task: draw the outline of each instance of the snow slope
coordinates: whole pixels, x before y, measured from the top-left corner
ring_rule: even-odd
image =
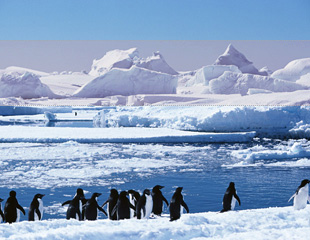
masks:
[[[107,73],[93,80],[85,85],[76,92],[73,96],[86,98],[103,97],[115,95],[121,95],[125,96],[137,94],[167,94],[176,93],[177,81],[175,77],[171,75],[158,72],[152,71],[134,66],[129,69],[113,69]]]
[[[236,49],[235,50],[234,46],[230,43],[226,50],[222,55],[218,57],[214,64],[217,65],[234,65],[238,67],[242,73],[247,73],[266,76],[269,74],[266,72],[260,72],[254,67],[253,63],[248,60],[245,56]]]
[[[257,239],[271,240],[278,239],[308,239],[310,232],[309,216],[310,210],[309,205],[305,210],[294,211],[292,207],[272,208],[238,211],[233,211],[221,214],[217,212],[209,212],[193,214],[184,214],[179,221],[169,222],[168,216],[164,216],[159,218],[146,220],[147,219],[138,220],[134,219],[118,221],[103,220],[93,221],[59,220],[46,220],[39,222],[22,222],[11,225],[7,224],[0,224],[0,234],[3,239],[110,239],[171,239],[227,239]]]

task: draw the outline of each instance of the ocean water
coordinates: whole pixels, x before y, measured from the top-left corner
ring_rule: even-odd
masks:
[[[163,194],[169,202],[176,187],[182,186],[185,201],[191,213],[213,211],[220,211],[222,207],[222,200],[226,189],[231,181],[235,182],[237,192],[241,200],[241,206],[236,205],[236,210],[273,207],[280,207],[292,205],[288,200],[304,178],[310,178],[310,167],[293,167],[289,165],[284,167],[269,166],[268,163],[280,161],[275,159],[260,160],[261,164],[253,166],[251,164],[240,167],[226,167],[225,165],[235,164],[242,160],[232,158],[232,151],[250,148],[254,146],[272,149],[275,144],[286,146],[287,142],[279,140],[260,140],[245,144],[81,144],[73,142],[61,144],[34,144],[24,143],[8,144],[0,143],[0,166],[1,176],[0,198],[3,198],[2,209],[11,189],[17,191],[17,198],[20,204],[26,208],[26,215],[33,196],[38,192],[46,195],[43,199],[45,208],[44,219],[55,218],[65,218],[66,208],[60,206],[63,202],[72,199],[78,186],[83,188],[88,199],[94,191],[103,194],[97,199],[100,205],[108,198],[110,188],[121,190],[134,189],[141,192],[146,188],[150,189],[157,184],[165,186],[162,190]],[[281,161],[295,162],[297,159],[281,159]],[[27,220],[27,216],[22,216],[20,220]],[[169,212],[165,205],[164,214]],[[101,213],[99,218],[105,218]]]

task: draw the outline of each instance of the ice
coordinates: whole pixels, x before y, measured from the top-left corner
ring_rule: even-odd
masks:
[[[2,237],[10,239],[78,239],[85,238],[100,239],[104,238],[109,239],[129,239],[133,238],[144,239],[204,239],[208,238],[213,239],[252,239],[254,235],[256,240],[265,239],[307,239],[310,231],[309,220],[309,207],[300,211],[294,211],[292,207],[273,208],[239,211],[233,211],[221,214],[214,212],[208,212],[192,214],[184,214],[179,221],[170,222],[167,215],[154,219],[131,219],[120,221],[111,221],[107,219],[93,221],[59,220],[46,220],[34,222],[25,222],[15,223],[14,227],[8,224],[0,224],[0,232]]]
[[[253,63],[248,60],[245,56],[236,49],[235,50],[234,46],[230,43],[223,55],[219,56],[217,60],[216,60],[214,64],[217,65],[234,65],[238,67],[241,71],[243,73],[247,73],[259,75],[264,75],[264,76],[268,75],[267,72],[260,72],[254,67]]]
[[[271,75],[272,77],[295,82],[301,78],[301,77],[310,73],[310,58],[302,58],[304,59],[299,59],[292,61],[286,65],[283,69],[280,69],[276,71]]]
[[[22,73],[18,72],[0,71],[0,98],[13,97],[21,97],[25,99],[36,98],[42,97],[57,98],[58,96],[51,91],[49,87],[41,82],[38,76],[33,73],[27,72]]]
[[[254,88],[267,90],[273,92],[291,92],[299,90],[308,89],[308,87],[301,85],[297,83],[278,79],[265,76],[261,76],[250,74],[241,74],[230,72],[226,72],[218,78],[211,80],[209,84],[210,86],[210,92],[217,94],[237,94],[246,95],[249,89]]]
[[[256,131],[257,135],[261,137],[266,137],[270,136],[274,137],[293,136],[304,136],[299,132],[303,131],[302,127],[296,135],[294,129],[302,120],[304,124],[310,124],[310,114],[309,107],[252,107],[224,106],[220,107],[204,106],[176,106],[164,107],[147,106],[143,107],[117,107],[113,109],[101,111],[94,119],[94,123],[101,126],[106,127],[156,127],[196,131],[217,132],[229,132],[252,131]],[[104,114],[104,120],[100,120]]]
[[[46,111],[48,111],[54,113],[67,113],[72,112],[72,107],[35,107],[15,106],[0,106],[0,116],[7,116],[26,115],[31,115],[42,114]],[[1,120],[6,120],[6,119],[2,117]],[[26,117],[29,118],[29,116]]]
[[[134,66],[129,69],[113,69],[105,74],[93,80],[85,85],[77,91],[74,95],[74,97],[92,98],[95,97],[103,97],[115,95],[121,95],[126,96],[136,94],[171,94],[176,93],[177,83],[177,79],[172,75],[152,71]]]

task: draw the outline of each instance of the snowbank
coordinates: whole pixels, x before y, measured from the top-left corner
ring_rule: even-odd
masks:
[[[225,72],[223,75],[216,79],[211,80],[209,84],[209,88],[211,93],[218,94],[236,94],[238,93],[242,95],[246,95],[249,89],[252,88],[268,90],[274,92],[292,92],[294,91],[308,89],[308,87],[292,82],[273,78],[265,76],[259,76],[251,74],[241,74],[230,72]]]
[[[115,95],[121,95],[125,96],[137,94],[167,94],[176,93],[177,81],[175,77],[171,75],[148,70],[146,69],[133,66],[129,69],[113,69],[107,73],[89,82],[76,92],[73,96],[76,97],[90,98],[103,97]]]
[[[3,238],[14,239],[83,239],[89,238],[94,239],[164,239],[203,239],[207,238],[214,239],[253,239],[254,235],[256,240],[265,239],[307,239],[310,233],[309,216],[310,209],[308,205],[305,210],[294,211],[292,207],[258,209],[254,210],[234,211],[221,214],[215,212],[211,212],[192,214],[184,214],[179,221],[169,222],[168,216],[164,216],[159,218],[146,220],[138,220],[134,219],[118,221],[103,220],[93,221],[59,220],[53,220],[37,222],[26,222],[15,223],[11,225],[7,224],[0,224],[0,233]]]
[[[283,69],[280,69],[276,71],[271,75],[272,77],[295,82],[305,75],[310,74],[310,58],[305,58],[303,59],[299,59],[292,61],[286,65]],[[309,80],[310,82],[310,77]]]
[[[125,69],[129,69],[133,66],[135,66],[146,69],[159,72],[173,75],[177,75],[178,73],[168,65],[163,56],[158,52],[153,53],[153,56],[148,57],[145,59],[139,57],[139,53],[137,48],[132,48],[127,50],[115,50],[107,52],[102,58],[98,60],[94,60],[91,70],[89,73],[89,75],[97,77],[103,75],[108,72],[112,69],[117,68]]]
[[[214,64],[217,65],[234,65],[238,67],[242,73],[247,73],[266,76],[269,74],[266,72],[260,72],[254,67],[253,63],[248,60],[244,55],[234,48],[232,44],[229,44],[229,45],[223,55],[219,56],[217,60],[216,60]]]
[[[207,66],[200,68],[202,69],[197,70],[196,74],[189,80],[186,82],[186,86],[191,86],[199,84],[206,86],[208,86],[210,80],[220,77],[225,71],[233,72],[237,73],[241,73],[241,72],[238,68],[238,67],[231,65],[225,66],[209,65]]]
[[[20,97],[28,99],[32,98],[36,98],[45,97],[54,98],[59,97],[51,91],[47,85],[42,84],[38,76],[32,73],[27,72],[23,73],[16,72],[2,71],[0,74],[0,98],[11,97]]]
[[[161,129],[151,128],[102,128],[98,129],[94,128],[79,128],[78,130],[75,128],[48,128],[34,127],[12,126],[3,126],[1,129],[2,136],[0,136],[0,142],[21,142],[44,143],[61,143],[71,141],[75,141],[81,143],[203,143],[207,142],[211,143],[224,142],[248,142],[252,140],[255,135],[255,132],[234,133],[205,133],[182,131],[171,129],[159,128]]]
[[[223,107],[217,106],[213,107],[203,106],[169,106],[164,107],[146,106],[144,107],[117,107],[114,109],[101,111],[94,119],[94,123],[109,127],[162,127],[174,129],[213,132],[229,132],[252,131],[256,131],[259,136],[267,136],[276,137],[291,136],[289,130],[294,128],[301,120],[305,124],[310,124],[310,114],[309,107],[236,107]]]

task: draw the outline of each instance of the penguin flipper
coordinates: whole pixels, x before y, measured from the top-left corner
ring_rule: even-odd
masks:
[[[186,210],[188,214],[189,213],[189,209],[187,205],[183,200],[181,204]]]
[[[111,213],[111,216],[113,216],[117,210],[118,206],[117,204],[116,204],[113,209]]]
[[[25,211],[22,206],[18,204],[17,207],[25,216]]]
[[[98,204],[97,202],[97,207],[99,210],[105,214],[106,217],[107,215],[107,214],[105,210],[101,207],[98,205]]]
[[[162,196],[163,200],[163,202],[164,200],[168,208],[169,205],[169,202],[167,200],[164,196]]]
[[[129,207],[133,209],[135,212],[136,210],[135,206],[130,203],[129,202]]]
[[[147,216],[146,215],[146,210],[144,205],[142,209],[143,213],[143,217]]]
[[[0,208],[0,214],[2,218],[3,221],[5,221],[5,218],[2,210]]]
[[[241,202],[239,197],[235,192],[234,196],[238,202],[239,204],[239,206],[241,206]]]
[[[288,201],[289,202],[298,194],[296,193],[294,193]]]
[[[109,201],[109,199],[103,203],[101,207],[103,208]]]
[[[71,203],[71,200],[69,200],[67,201],[63,203],[62,202],[62,206],[66,205]]]

